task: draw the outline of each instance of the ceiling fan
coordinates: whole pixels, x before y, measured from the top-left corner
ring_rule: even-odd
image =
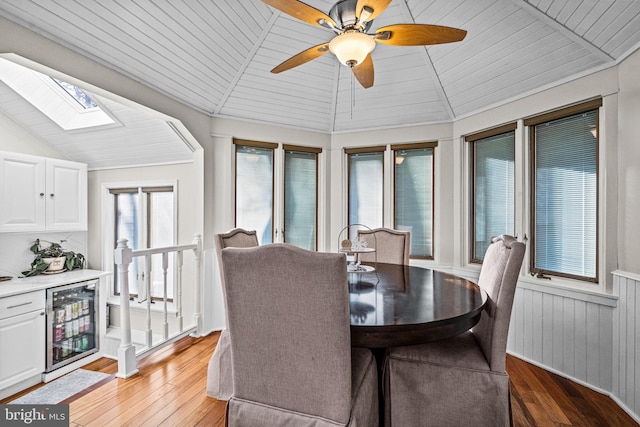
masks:
[[[396,24],[380,28],[373,34],[367,33],[374,19],[386,9],[392,0],[341,0],[332,6],[328,14],[297,0],[261,0],[265,3],[289,15],[307,23],[327,28],[338,34],[330,41],[314,46],[295,55],[272,69],[271,73],[279,73],[303,64],[319,57],[330,51],[336,56],[341,63],[351,68],[356,78],[365,89],[374,85],[374,68],[370,53],[375,49],[376,42],[394,46],[413,46],[439,44],[461,41],[466,35],[466,30],[442,26],[422,24]]]

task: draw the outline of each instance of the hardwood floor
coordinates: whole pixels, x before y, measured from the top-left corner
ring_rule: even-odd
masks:
[[[185,338],[160,352],[141,361],[139,367],[140,373],[126,380],[116,378],[117,363],[110,359],[99,359],[83,368],[114,375],[96,386],[71,397],[62,403],[70,403],[70,426],[169,426],[173,427],[206,426],[215,427],[224,426],[225,402],[208,397],[205,392],[208,362],[220,334],[215,333],[203,338]],[[636,422],[608,397],[516,358],[507,355],[507,370],[512,380],[512,404],[514,427],[542,426],[639,426]],[[40,386],[35,386],[0,402],[6,403]]]

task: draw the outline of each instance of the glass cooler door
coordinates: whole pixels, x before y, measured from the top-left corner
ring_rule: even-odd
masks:
[[[98,351],[97,302],[98,279],[47,289],[47,360],[46,373]]]

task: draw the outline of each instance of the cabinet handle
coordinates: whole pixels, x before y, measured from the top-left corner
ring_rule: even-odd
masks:
[[[32,304],[32,301],[28,301],[30,302],[27,302],[15,305],[9,306],[8,305],[7,309],[11,309],[27,305]]]
[[[50,197],[54,197],[54,193],[52,193],[51,192]]]
[[[40,193],[40,197],[43,197],[44,195],[44,193]]]

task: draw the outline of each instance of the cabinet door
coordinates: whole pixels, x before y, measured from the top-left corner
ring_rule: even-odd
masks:
[[[42,230],[45,226],[45,159],[40,157],[2,152],[0,158],[0,231],[21,231]]]
[[[45,322],[44,309],[0,320],[0,340],[2,347],[0,354],[0,390],[42,373],[45,369]]]
[[[62,160],[46,159],[46,181],[47,187],[46,196],[46,230],[87,230],[87,165]]]

